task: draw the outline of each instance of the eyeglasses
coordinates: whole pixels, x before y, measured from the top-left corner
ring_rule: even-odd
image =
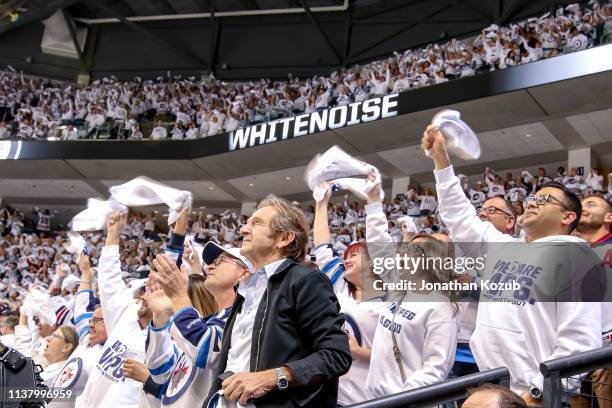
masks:
[[[534,202],[538,207],[543,206],[547,204],[556,204],[568,211],[573,211],[565,205],[562,201],[550,194],[543,194],[541,195],[532,195],[527,198],[527,206]]]
[[[221,255],[222,256],[218,256],[211,264],[208,265],[211,266],[218,267],[221,263],[225,262],[232,263],[240,267],[241,267],[245,268],[241,261],[227,256]]]
[[[479,208],[476,210],[478,215],[482,213],[484,213],[488,215],[493,215],[496,213],[501,213],[507,216],[512,217],[513,217],[513,215],[505,211],[493,206],[490,206],[485,208],[483,207]]]
[[[90,320],[90,324],[94,326],[95,326],[104,321],[104,319],[102,318],[93,318]]]

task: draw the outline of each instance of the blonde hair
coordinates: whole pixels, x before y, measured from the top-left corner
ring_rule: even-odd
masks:
[[[217,312],[217,306],[213,297],[204,285],[206,278],[201,275],[192,274],[189,276],[188,295],[195,309],[199,312],[202,317],[205,317]]]
[[[257,209],[270,206],[274,208],[277,212],[272,218],[270,222],[270,227],[276,236],[282,233],[289,232],[294,234],[295,238],[287,247],[283,248],[285,256],[300,261],[304,259],[307,252],[308,236],[309,229],[307,221],[301,209],[298,208],[285,199],[272,195],[268,195],[265,199],[260,202]]]
[[[67,354],[69,355],[78,347],[79,343],[78,333],[76,331],[73,327],[65,326],[61,326],[59,329],[61,333],[64,338],[66,343],[71,345],[71,348],[69,353]]]

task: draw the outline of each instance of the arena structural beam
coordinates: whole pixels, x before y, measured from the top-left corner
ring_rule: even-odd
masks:
[[[129,1],[125,0],[122,0],[122,3],[125,8],[130,11],[131,14],[134,15],[134,16],[139,14],[137,10],[131,5]]]
[[[506,24],[512,17],[514,15],[523,7],[530,2],[528,1],[530,0],[513,0],[512,2],[506,10],[502,15],[499,20],[502,25]]]
[[[84,54],[78,41],[76,34],[73,20],[66,9],[67,8],[63,8],[62,13],[69,30],[70,36],[76,51],[80,62],[83,68],[87,70],[87,68]]]
[[[470,14],[478,16],[480,21],[484,23],[488,24],[492,23],[493,19],[477,7],[472,4],[468,4],[467,0],[454,0],[454,4],[468,11]]]
[[[151,1],[157,10],[159,10],[161,14],[177,14],[177,10],[172,6],[171,2],[169,2],[165,0],[151,0]]]
[[[354,17],[355,24],[360,21],[365,19],[369,19],[376,16],[383,14],[389,13],[398,9],[399,9],[415,5],[419,3],[426,2],[428,0],[414,0],[412,1],[402,2],[399,4],[392,7],[382,9],[378,11],[371,13],[366,13],[362,15],[358,15]],[[375,4],[377,5],[379,4],[384,6],[385,2],[381,1]],[[369,7],[373,7],[376,5],[371,5]],[[361,14],[360,12],[355,14]]]
[[[324,30],[320,23],[314,15],[311,10],[309,5],[307,4],[306,0],[298,0],[304,9],[307,15],[327,44],[329,49],[333,52],[339,63],[343,63],[343,59],[335,48],[333,43],[326,32]]]
[[[456,2],[456,0],[448,1],[443,3],[442,7],[437,8],[425,16],[414,19],[411,23],[388,35],[363,48],[355,53],[351,54],[349,63],[353,63],[356,62],[356,57],[365,53],[370,50],[411,29],[425,21],[445,11],[450,6]]]
[[[179,55],[188,60],[197,67],[207,69],[207,64],[198,57],[187,51],[180,46],[172,43],[160,36],[145,28],[139,24],[129,20],[111,7],[101,2],[90,0],[85,0],[87,3],[104,11],[116,18],[123,24],[136,31],[144,35],[156,43],[161,45],[176,54]]]
[[[257,4],[255,0],[241,0],[241,2],[246,9],[252,9],[259,10],[260,8],[258,4]],[[212,0],[211,1],[212,3]]]
[[[215,0],[210,0],[210,13],[211,17],[210,24],[210,44],[209,61],[208,66],[210,67],[210,71],[215,75],[215,64],[219,42],[220,31],[221,27],[221,19],[215,17]]]
[[[350,51],[351,35],[352,29],[351,31],[352,23],[352,14],[350,11],[346,13],[345,22],[345,33],[343,50],[342,61],[342,66],[347,69],[348,63],[347,65],[348,56]]]

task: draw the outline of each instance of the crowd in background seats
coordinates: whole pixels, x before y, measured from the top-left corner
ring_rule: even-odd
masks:
[[[396,52],[389,58],[333,73],[329,76],[304,79],[290,77],[285,81],[225,82],[211,77],[204,79],[173,77],[170,72],[154,81],[137,78],[125,82],[113,77],[95,81],[90,85],[65,84],[34,77],[26,77],[10,70],[0,74],[0,138],[16,138],[24,140],[76,140],[88,138],[142,140],[193,140],[296,114],[306,113],[361,101],[379,95],[401,92],[535,61],[608,43],[612,40],[612,2],[591,1],[583,7],[577,4],[561,7],[540,17],[502,27],[491,25],[476,37],[429,45],[421,49]]]

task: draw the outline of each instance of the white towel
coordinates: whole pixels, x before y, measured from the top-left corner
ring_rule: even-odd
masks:
[[[322,154],[314,157],[308,165],[304,177],[305,181],[313,193],[314,200],[320,201],[324,197],[325,189],[321,190],[321,185],[328,181],[335,180],[336,189],[342,189],[349,190],[359,197],[367,200],[367,195],[371,190],[375,184],[380,182],[381,178],[380,172],[376,167],[355,158],[346,153],[339,146],[334,146]],[[367,176],[371,173],[374,173],[375,177],[373,181],[367,180]]]
[[[375,183],[366,179],[360,178],[342,178],[334,180],[331,186],[333,192],[343,190],[349,191],[362,200],[367,201],[369,192]],[[313,197],[317,202],[322,200],[328,187],[324,184],[317,187],[313,192]],[[381,187],[380,194],[380,201],[384,200],[384,192]]]
[[[411,233],[418,234],[420,230],[419,229],[416,225],[413,218],[410,216],[405,216],[398,218],[396,221],[400,224],[401,224],[403,229],[404,229],[409,233]]]
[[[50,305],[50,296],[46,293],[36,288],[30,290],[30,293],[25,297],[23,306],[28,316],[37,317],[44,323],[55,326],[56,320],[55,310]]]
[[[481,150],[479,141],[472,129],[464,122],[460,118],[460,112],[453,110],[442,110],[433,117],[431,124],[438,128],[446,139],[446,145],[448,152],[464,160],[477,160],[480,156]],[[425,153],[429,156],[429,150]]]
[[[72,230],[75,231],[93,231],[104,230],[106,227],[106,222],[109,215],[115,212],[126,212],[128,211],[127,207],[112,199],[106,200],[92,198],[88,200],[87,209],[81,212],[74,217],[71,222]]]
[[[134,179],[126,183],[116,186],[110,188],[111,197],[118,202],[127,206],[144,206],[164,203],[168,205],[169,209],[168,225],[172,224],[177,221],[182,210],[191,207],[192,203],[192,193],[188,191],[184,191],[173,188],[153,180],[147,177],[142,176]]]
[[[64,249],[71,254],[76,255],[78,260],[78,257],[82,252],[86,245],[86,242],[83,237],[79,234],[71,231],[67,233],[69,241],[63,244]]]

